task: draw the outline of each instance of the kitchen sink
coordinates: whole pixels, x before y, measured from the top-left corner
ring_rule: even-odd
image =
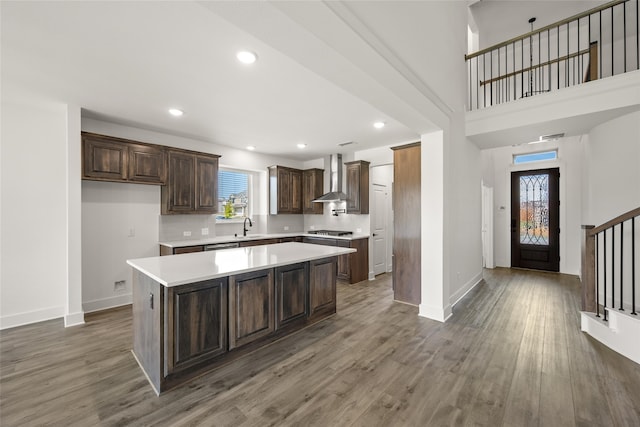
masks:
[[[249,234],[246,236],[244,236],[240,235],[234,237],[237,239],[241,239],[239,240],[245,239],[258,238],[262,238],[266,235],[260,234]]]

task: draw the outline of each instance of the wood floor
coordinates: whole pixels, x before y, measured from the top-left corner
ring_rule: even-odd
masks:
[[[59,426],[137,425],[152,426],[265,426],[269,425],[370,426],[508,425],[513,426],[640,426],[640,366],[604,347],[579,331],[578,280],[571,276],[504,269],[485,270],[485,280],[454,308],[454,316],[444,324],[418,317],[416,307],[393,302],[389,275],[380,276],[376,281],[338,287],[338,314],[331,318],[199,378],[185,386],[156,397],[131,354],[131,307],[86,316],[86,325],[64,329],[60,320],[1,331],[0,426],[54,425]]]

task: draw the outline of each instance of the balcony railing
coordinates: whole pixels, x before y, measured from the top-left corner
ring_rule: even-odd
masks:
[[[594,80],[640,69],[640,59],[639,0],[617,0],[474,53],[466,55],[469,89],[467,107],[469,111],[561,89]]]

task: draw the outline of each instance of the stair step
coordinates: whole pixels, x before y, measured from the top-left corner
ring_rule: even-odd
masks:
[[[604,321],[604,317],[596,317],[595,313],[585,312],[581,312],[581,330],[587,333],[608,347],[639,364],[640,364],[640,316],[636,315],[632,315],[628,312],[623,312],[613,309],[607,309],[608,321]]]

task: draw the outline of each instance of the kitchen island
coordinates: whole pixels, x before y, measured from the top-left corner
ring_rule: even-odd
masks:
[[[334,314],[336,310],[336,281],[338,256],[354,252],[356,249],[291,242],[268,245],[128,260],[128,264],[133,268],[133,354],[157,394],[167,390],[282,337]]]

